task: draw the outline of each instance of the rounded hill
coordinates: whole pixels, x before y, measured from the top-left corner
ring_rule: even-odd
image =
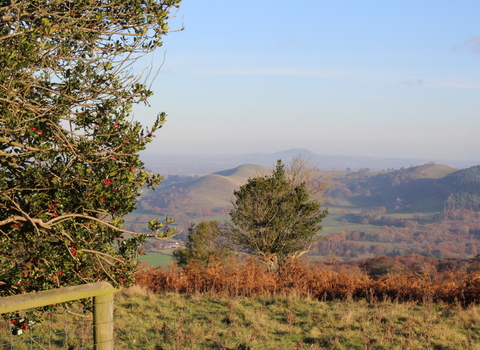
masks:
[[[234,191],[239,189],[241,185],[245,184],[249,178],[263,176],[271,173],[271,169],[262,166],[251,164],[246,164],[235,168],[222,171],[204,176],[190,182],[184,183],[179,186],[171,186],[167,188],[161,188],[154,194],[144,199],[143,208],[153,208],[149,211],[165,213],[170,216],[178,217],[186,214],[189,219],[206,217],[228,213],[233,207],[232,203]]]
[[[250,164],[246,164],[233,169],[222,171],[201,177],[185,188],[186,193],[191,199],[190,204],[194,204],[206,208],[225,207],[229,209],[232,207],[231,200],[233,197],[233,192],[246,182],[250,178],[257,177],[267,174],[272,171],[266,167]]]
[[[235,168],[218,172],[211,175],[219,175],[240,183],[241,186],[246,183],[249,178],[253,178],[270,174],[272,170],[266,167],[258,165],[250,164],[245,164]]]

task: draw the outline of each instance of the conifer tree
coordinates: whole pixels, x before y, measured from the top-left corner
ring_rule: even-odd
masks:
[[[234,192],[235,199],[234,208],[229,214],[234,225],[231,229],[227,230],[226,235],[231,242],[240,247],[245,251],[256,256],[268,266],[269,270],[276,271],[287,258],[295,258],[308,251],[321,229],[320,223],[327,214],[327,210],[321,210],[320,202],[311,198],[304,182],[297,184],[292,184],[286,177],[284,166],[280,159],[272,175],[250,179],[239,190]]]
[[[179,267],[183,268],[193,262],[199,263],[206,267],[213,259],[217,259],[224,261],[232,255],[232,249],[222,238],[222,231],[219,222],[215,221],[210,221],[206,222],[201,222],[197,225],[192,223],[188,231],[186,246],[185,248],[178,248],[173,253],[173,258]]]

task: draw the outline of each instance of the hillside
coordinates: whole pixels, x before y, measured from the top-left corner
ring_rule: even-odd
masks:
[[[442,183],[453,191],[456,192],[468,192],[478,194],[480,194],[480,166],[475,166],[467,169],[463,169],[450,174],[440,181]]]
[[[459,170],[445,165],[436,165],[431,163],[421,166],[398,170],[384,174],[379,174],[370,178],[367,185],[370,192],[374,191],[377,195],[373,198],[384,199],[389,196],[390,203],[395,198],[399,198],[409,203],[410,207],[414,210],[418,203],[436,199],[438,204],[441,201],[444,208],[438,206],[424,209],[438,211],[459,209],[476,210],[480,210],[480,166],[476,166],[466,169]],[[386,203],[375,203],[378,205],[386,205]]]
[[[448,257],[469,258],[480,252],[480,166],[459,170],[448,166],[429,163],[421,166],[374,172],[368,170],[328,172],[335,184],[326,194],[331,198],[323,206],[329,209],[329,214],[323,221],[321,234],[330,238],[314,247],[309,254],[313,259],[324,259],[328,256],[335,256],[344,260],[367,258],[384,254],[391,256],[414,254],[440,258]],[[155,215],[167,214],[174,217],[184,233],[190,221],[213,220],[223,220],[232,207],[233,192],[250,177],[255,177],[268,172],[267,168],[251,165],[245,165],[187,181],[166,186],[148,197],[142,197],[137,215],[143,216],[130,221],[132,230]],[[159,253],[158,249],[150,248],[150,252]],[[180,234],[177,238],[184,239]]]
[[[420,166],[410,167],[406,169],[402,169],[391,172],[394,176],[402,174],[406,174],[406,177],[412,180],[427,178],[437,179],[442,178],[450,174],[459,170],[459,169],[450,166],[432,163],[428,163]]]
[[[222,171],[201,177],[195,180],[176,185],[169,186],[161,188],[147,197],[142,198],[140,202],[140,206],[144,211],[157,214],[163,214],[175,217],[177,222],[188,221],[198,218],[210,217],[227,213],[231,210],[232,206],[231,201],[233,197],[233,192],[246,182],[250,178],[256,177],[271,172],[269,168],[251,164],[247,164],[231,169]]]
[[[357,208],[370,207],[380,207],[393,208],[399,205],[399,198],[403,205],[414,211],[431,212],[443,210],[443,203],[448,197],[450,193],[444,184],[437,181],[459,170],[445,165],[437,165],[433,163],[428,163],[424,165],[377,173],[364,171],[342,173],[342,176],[335,178],[337,182],[335,187],[328,192],[333,199],[331,204],[335,205],[339,203],[335,198],[346,198],[350,205]]]
[[[443,211],[445,202],[449,199],[458,202],[466,198],[466,193],[472,193],[471,186],[475,187],[480,167],[459,170],[450,166],[428,163],[424,165],[375,173],[362,169],[357,172],[329,172],[330,176],[335,180],[335,184],[327,193],[331,200],[326,206],[362,211],[369,208],[384,207],[393,213],[400,206],[403,212],[416,213],[429,213],[433,216],[436,212]],[[246,164],[235,168],[221,171],[184,182],[163,187],[151,194],[140,199],[140,206],[142,213],[174,216],[178,222],[189,222],[193,219],[210,218],[228,213],[232,207],[233,192],[250,178],[264,175],[272,170],[265,167],[251,164]],[[453,192],[463,194],[452,197]],[[470,198],[470,202],[477,203]],[[336,214],[334,209],[331,213]]]
[[[480,211],[480,166],[475,166],[470,168],[461,170],[453,173],[440,180],[439,183],[443,184],[451,193],[445,202],[445,210],[457,210],[462,209]]]
[[[233,169],[226,170],[214,173],[214,175],[219,175],[227,178],[237,182],[242,185],[247,182],[248,179],[269,174],[271,173],[271,169],[259,165],[249,164],[245,164]]]

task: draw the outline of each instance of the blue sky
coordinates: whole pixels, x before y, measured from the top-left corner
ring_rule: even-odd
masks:
[[[243,154],[257,152],[271,153],[292,148],[305,148],[318,154],[411,158],[435,160],[450,159],[480,161],[480,23],[480,1],[367,1],[336,1],[306,0],[298,3],[281,0],[234,1],[220,0],[184,0],[176,18],[171,21],[170,29],[179,29],[184,24],[186,30],[166,36],[162,49],[155,53],[154,63],[158,67],[165,57],[165,62],[153,86],[155,94],[150,100],[151,108],[135,108],[135,117],[146,124],[151,123],[157,112],[164,111],[169,115],[167,122],[147,151],[165,153],[226,153]]]

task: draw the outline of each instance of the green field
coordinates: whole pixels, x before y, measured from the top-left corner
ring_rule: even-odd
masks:
[[[228,298],[209,295],[182,295],[174,293],[156,295],[138,286],[116,293],[114,314],[115,330],[115,349],[166,350],[238,349],[261,350],[318,350],[322,349],[343,350],[388,350],[420,349],[431,350],[480,350],[480,305],[466,308],[436,304],[419,305],[390,302],[368,303],[364,301],[326,302],[292,296],[285,296],[248,298],[244,297]],[[91,348],[93,332],[91,314],[84,315],[76,310],[60,315],[54,314],[50,320],[34,325],[19,336],[11,336],[7,321],[0,322],[0,348],[21,350],[61,348],[75,350]]]
[[[116,349],[249,349],[253,350],[286,349],[419,349],[480,350],[480,307],[476,306],[465,309],[440,305],[418,305],[383,302],[372,304],[365,302],[324,302],[293,297],[225,298],[205,295],[151,294],[138,286],[119,294],[116,299]]]
[[[154,266],[167,266],[171,263],[172,259],[171,253],[173,250],[169,249],[171,250],[166,250],[165,249],[164,254],[148,252],[143,255],[139,258],[140,262],[146,262],[151,265]]]

